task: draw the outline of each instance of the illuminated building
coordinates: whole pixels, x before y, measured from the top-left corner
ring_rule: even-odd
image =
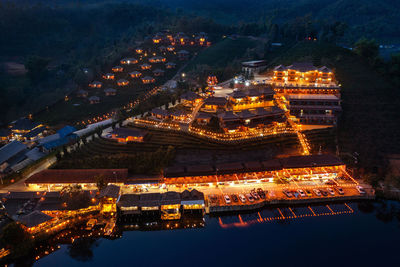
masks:
[[[116,205],[117,200],[120,194],[120,187],[115,185],[110,184],[112,185],[108,185],[100,191],[100,193],[98,197],[100,201],[100,210],[102,213],[111,214],[111,215],[115,214],[117,210]]]
[[[112,69],[113,72],[123,72],[123,67],[121,66],[114,66]]]
[[[208,97],[208,98],[204,100],[204,104],[202,108],[203,111],[208,112],[215,112],[218,110],[224,110],[227,108],[228,100],[224,97]]]
[[[306,94],[296,94],[294,95],[290,95],[286,97],[288,105],[287,106],[290,111],[290,114],[298,118],[301,124],[336,124],[338,114],[341,111],[340,100],[337,96],[333,95],[320,95],[316,94],[312,95]]]
[[[176,66],[176,64],[172,62],[169,62],[165,64],[166,69],[174,69]]]
[[[150,58],[149,57],[149,62],[152,63],[161,63],[166,61],[166,58],[164,57],[159,56],[155,56]]]
[[[141,77],[142,73],[141,73],[137,71],[134,71],[129,73],[130,77],[134,78],[138,78]]]
[[[84,98],[88,97],[88,91],[84,90],[79,90],[77,93],[77,97]]]
[[[141,65],[140,66],[142,70],[146,70],[151,69],[152,66],[149,64],[145,63]]]
[[[250,61],[242,62],[242,71],[245,73],[250,74],[254,74],[259,73],[266,68],[267,64],[268,63],[264,60],[253,60],[255,61]]]
[[[273,100],[274,95],[274,91],[267,87],[265,88],[257,89],[253,88],[245,90],[239,90],[235,91],[229,95],[229,100],[232,107],[234,111],[246,109],[252,109],[260,107],[266,107],[274,105]]]
[[[138,60],[134,58],[125,58],[121,60],[120,63],[124,65],[129,65],[138,63]]]
[[[103,79],[109,80],[113,80],[115,77],[115,75],[111,73],[107,73],[103,75]]]
[[[98,81],[94,81],[90,83],[89,82],[89,87],[92,88],[100,88],[102,87],[102,83]]]
[[[155,78],[154,78],[150,76],[146,76],[142,78],[142,81],[145,85],[146,84],[154,83],[155,82]]]
[[[127,86],[129,83],[129,81],[124,79],[120,79],[117,81],[117,85],[122,87],[123,86]]]
[[[119,143],[136,142],[143,142],[144,137],[146,136],[147,132],[138,129],[128,128],[115,128],[111,133],[111,138],[118,141]]]

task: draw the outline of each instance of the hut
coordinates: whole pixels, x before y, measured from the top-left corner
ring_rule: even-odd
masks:
[[[141,65],[140,66],[142,70],[147,70],[151,69],[152,66],[149,64],[145,63]]]
[[[111,133],[111,138],[118,141],[118,143],[137,142],[143,142],[144,137],[147,135],[147,132],[139,129],[129,128],[115,128]]]
[[[185,50],[181,50],[177,52],[177,53],[179,60],[188,60],[189,58],[189,52]]]
[[[122,72],[123,71],[123,67],[121,66],[114,66],[112,69],[113,72]]]
[[[127,65],[134,64],[138,63],[138,60],[134,58],[125,58],[121,60],[120,63],[124,65]]]
[[[141,48],[136,48],[135,51],[137,54],[142,54],[144,50]]]
[[[176,49],[175,48],[173,45],[169,45],[167,48],[167,51],[172,52]]]
[[[79,90],[77,93],[77,97],[84,98],[86,98],[88,96],[88,92],[85,90]]]
[[[138,78],[141,77],[142,73],[141,73],[137,71],[134,71],[129,73],[130,77],[134,78]]]
[[[120,86],[127,86],[129,83],[130,82],[124,79],[120,79],[117,81],[117,85]]]
[[[156,82],[154,81],[156,80],[152,77],[150,76],[146,76],[142,78],[142,82],[145,84],[148,84]]]
[[[97,96],[92,96],[88,99],[90,104],[96,104],[100,103],[100,98]]]
[[[168,69],[174,69],[176,66],[176,64],[172,62],[169,62],[165,64],[167,70]]]
[[[159,76],[163,76],[164,74],[164,70],[160,69],[155,69],[153,72],[154,76],[159,77]]]
[[[112,73],[107,73],[103,75],[103,79],[109,80],[113,80],[115,77],[116,76]]]
[[[105,95],[108,96],[115,96],[117,91],[117,90],[112,88],[108,88],[104,90]]]
[[[149,62],[152,63],[161,63],[166,61],[166,58],[161,56],[156,56],[149,58]]]
[[[164,46],[160,46],[159,48],[160,52],[166,52],[167,50],[168,49]]]
[[[89,87],[92,88],[101,88],[102,86],[102,82],[96,81],[92,81],[94,82],[89,83]]]

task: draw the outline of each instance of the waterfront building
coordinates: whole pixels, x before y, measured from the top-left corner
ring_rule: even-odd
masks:
[[[100,211],[104,214],[108,214],[113,215],[115,214],[117,210],[116,205],[117,199],[119,198],[120,194],[120,187],[112,184],[111,184],[109,185],[108,185],[100,191],[98,198],[100,203]]]

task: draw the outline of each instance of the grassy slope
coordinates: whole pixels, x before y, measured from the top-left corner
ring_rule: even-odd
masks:
[[[244,56],[247,50],[255,47],[257,42],[248,38],[239,38],[235,40],[230,38],[226,38],[221,41],[199,53],[193,61],[189,63],[185,69],[185,71],[189,71],[193,69],[197,65],[208,65],[212,67],[225,67],[230,63],[236,58],[240,58]]]
[[[333,68],[338,80],[342,85],[342,102],[343,112],[339,122],[338,128],[339,146],[342,152],[353,152],[357,151],[361,154],[360,159],[360,165],[369,168],[382,165],[382,154],[400,150],[400,139],[397,133],[399,118],[397,110],[400,106],[400,102],[398,99],[400,91],[392,86],[392,84],[375,71],[369,67],[367,63],[350,51],[327,44],[322,45],[314,43],[302,43],[295,46],[282,56],[278,56],[276,62],[287,64],[297,60],[310,60],[317,65],[327,65]]]

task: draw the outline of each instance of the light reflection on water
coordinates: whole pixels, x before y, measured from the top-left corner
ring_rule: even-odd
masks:
[[[338,204],[271,208],[253,212],[212,216],[187,218],[177,221],[168,222],[155,220],[138,221],[120,226],[120,230],[114,240],[93,237],[78,238],[71,244],[61,245],[59,250],[35,262],[34,266],[113,266],[117,263],[123,265],[149,266],[162,265],[184,265],[189,261],[191,266],[218,265],[237,265],[260,264],[292,266],[310,266],[311,262],[323,262],[325,266],[336,266],[341,262],[346,262],[345,265],[366,266],[385,262],[390,263],[396,259],[396,248],[400,239],[400,229],[399,225],[400,207],[397,202],[381,201],[377,202],[342,203]],[[385,253],[385,258],[374,257],[379,253]],[[375,251],[369,255],[367,251]]]

